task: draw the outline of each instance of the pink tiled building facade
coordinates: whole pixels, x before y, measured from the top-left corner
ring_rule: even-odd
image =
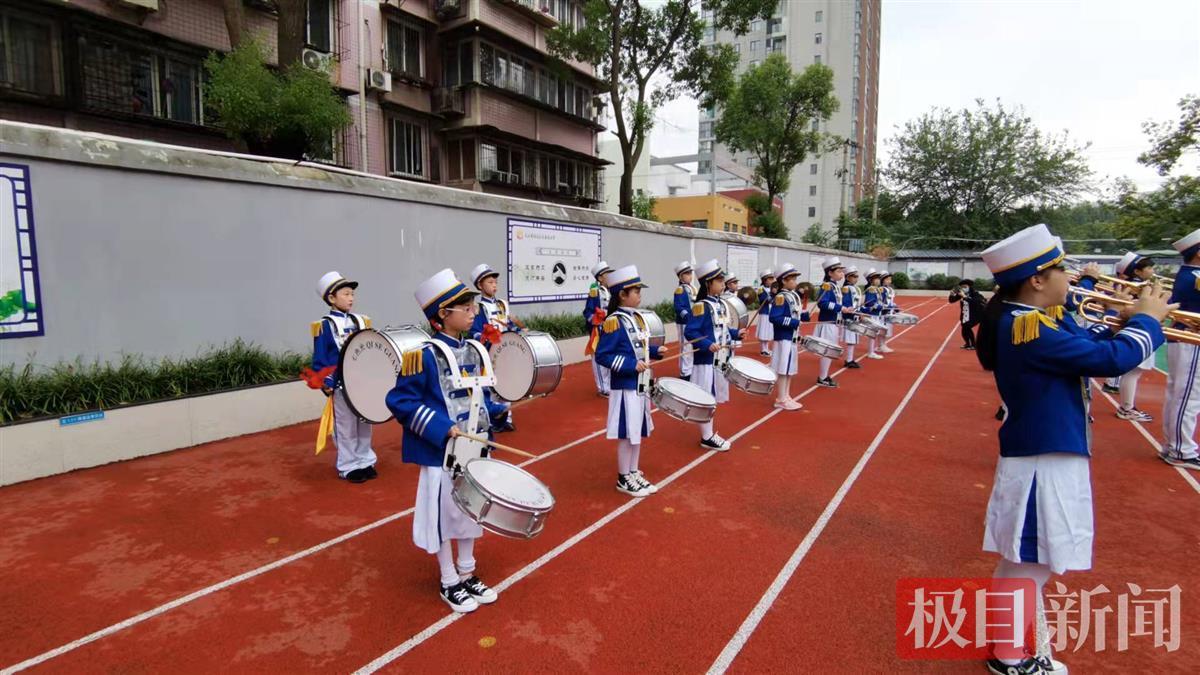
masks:
[[[602,160],[596,156],[600,84],[591,65],[550,59],[545,34],[561,22],[583,22],[582,2],[570,0],[306,0],[304,62],[331,66],[331,80],[346,101],[354,123],[335,138],[333,163],[371,173],[468,189],[583,206],[594,206],[602,200]],[[211,52],[231,48],[220,0],[0,0],[0,118],[222,150],[235,150],[205,108],[203,59]],[[275,0],[244,0],[245,31],[269,45],[273,60],[277,25]]]

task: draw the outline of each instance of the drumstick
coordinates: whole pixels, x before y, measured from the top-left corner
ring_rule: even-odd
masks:
[[[502,450],[528,458],[535,459],[540,456],[532,454],[516,448],[495,442],[486,438],[465,433],[460,431],[458,435],[462,437],[482,443],[493,447]]]

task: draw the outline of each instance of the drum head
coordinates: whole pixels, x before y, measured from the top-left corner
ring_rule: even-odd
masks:
[[[497,380],[494,390],[499,397],[507,401],[517,401],[527,396],[534,385],[536,361],[532,345],[520,333],[508,332],[502,334],[500,340],[490,351],[493,370]]]
[[[716,400],[714,396],[697,385],[677,378],[658,378],[655,385],[671,396],[682,401],[700,406],[716,406]]]
[[[772,382],[776,380],[776,373],[767,365],[761,362],[748,357],[740,356],[735,356],[730,358],[729,363],[731,369],[752,379],[761,381]]]
[[[488,458],[477,458],[469,461],[464,468],[464,472],[474,484],[495,501],[523,509],[545,511],[553,508],[555,501],[547,486],[531,474],[516,466],[502,461]]]
[[[392,415],[386,404],[386,396],[396,385],[397,378],[400,372],[402,351],[416,347],[429,337],[415,325],[397,328],[388,328],[383,330],[365,329],[354,333],[346,342],[341,353],[339,366],[343,381],[346,399],[353,412],[363,419],[374,424],[381,424],[391,419]]]

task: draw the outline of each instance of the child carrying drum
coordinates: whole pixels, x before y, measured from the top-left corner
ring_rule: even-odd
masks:
[[[618,491],[636,497],[644,497],[659,489],[647,480],[639,468],[641,440],[649,436],[653,428],[650,410],[650,358],[662,358],[666,350],[650,344],[650,333],[634,311],[641,304],[641,289],[647,287],[641,280],[636,266],[628,265],[610,273],[608,289],[611,295],[607,318],[603,325],[595,357],[598,363],[609,370],[611,375],[606,438],[618,440],[618,476],[616,487]]]
[[[497,296],[499,273],[485,263],[475,267],[472,272],[472,277],[475,288],[481,293],[478,299],[478,311],[469,332],[471,338],[480,342],[490,350],[499,339],[499,334],[507,331],[518,332],[523,328],[511,314],[507,302]],[[500,432],[511,432],[516,431],[511,410],[495,431]]]
[[[711,394],[718,404],[729,401],[729,385],[722,368],[732,355],[732,342],[738,338],[738,329],[729,327],[729,313],[720,296],[725,287],[724,272],[715,258],[697,266],[696,273],[699,283],[699,294],[684,333],[685,338],[695,349],[692,383]],[[730,442],[715,433],[713,420],[701,423],[701,447],[716,451],[728,451],[731,447]]]
[[[841,318],[844,313],[850,313],[850,310],[843,306],[839,286],[844,276],[844,269],[839,258],[831,257],[823,260],[824,278],[817,300],[818,308],[818,323],[812,336],[838,346]],[[832,358],[821,355],[819,362],[819,375],[817,385],[831,388],[839,386],[829,375]]]
[[[590,336],[585,353],[592,356],[592,368],[598,396],[607,397],[610,391],[610,372],[600,365],[594,354],[599,338],[600,327],[605,319],[606,309],[609,304],[610,297],[607,285],[607,277],[613,269],[604,261],[600,261],[590,270],[596,281],[591,285],[583,313],[585,330]]]
[[[810,319],[809,313],[805,310],[800,297],[795,290],[799,281],[799,273],[790,263],[786,263],[780,270],[777,278],[772,287],[773,300],[769,316],[770,323],[773,327],[774,347],[771,359],[772,368],[778,376],[776,387],[777,397],[773,407],[785,410],[798,410],[804,406],[791,399],[790,390],[790,381],[797,371],[797,334],[800,323]]]
[[[758,339],[760,343],[760,355],[771,357],[771,343],[774,339],[772,326],[769,317],[773,295],[772,287],[776,281],[772,269],[768,268],[761,273],[760,278],[761,285],[758,291],[758,299],[759,303],[756,330]]]
[[[867,274],[868,285],[864,292],[864,299],[862,309],[865,313],[878,317],[882,315],[887,301],[886,292],[882,286],[880,280],[883,273],[872,268]],[[868,352],[867,357],[873,359],[880,359],[885,358],[878,353],[878,346],[882,343],[883,337],[868,337]]]
[[[857,285],[859,272],[856,266],[846,267],[844,282],[842,286],[842,305],[856,314],[862,304],[862,294]],[[862,367],[855,359],[855,352],[860,336],[843,325],[843,330],[846,353],[844,366],[854,370]],[[847,316],[844,321],[856,320],[853,316]]]

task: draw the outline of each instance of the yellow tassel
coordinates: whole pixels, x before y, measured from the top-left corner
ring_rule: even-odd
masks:
[[[692,313],[697,316],[702,316],[704,313],[704,303],[695,303],[692,308]]]
[[[1031,311],[1014,318],[1012,330],[1012,344],[1017,345],[1025,344],[1037,340],[1040,336],[1040,328],[1043,324],[1053,330],[1059,330],[1054,320],[1038,311]]]
[[[311,323],[311,332],[313,338],[319,337],[322,330],[322,325],[323,321],[317,321]]]
[[[419,348],[403,353],[402,360],[401,375],[408,376],[419,374],[423,371],[423,348]]]
[[[364,328],[371,328],[371,325],[372,326],[370,317],[366,316],[362,316]]]
[[[605,333],[612,333],[619,329],[619,319],[614,316],[606,319],[603,325],[603,329]]]
[[[329,396],[326,403],[320,420],[317,437],[315,454],[319,455],[324,449],[327,443],[328,436],[332,434],[334,417],[333,397]]]
[[[1064,306],[1059,305],[1048,308],[1045,313],[1051,318],[1057,321],[1061,321],[1064,316]]]
[[[780,294],[775,296],[774,304],[778,306],[783,306],[786,301],[784,297]]]

